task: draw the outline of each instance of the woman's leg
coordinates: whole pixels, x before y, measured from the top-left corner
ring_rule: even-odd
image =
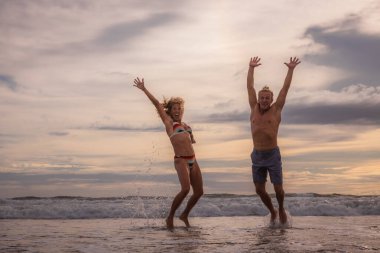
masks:
[[[187,167],[188,166],[185,159],[179,158],[175,158],[174,164],[176,169],[180,184],[181,184],[181,190],[175,197],[172,203],[172,205],[168,216],[166,220],[167,226],[169,228],[173,228],[174,226],[173,221],[175,212],[187,195],[189,193],[190,189],[190,180],[189,173]]]
[[[197,162],[196,160],[191,171],[190,176],[190,182],[193,189],[193,194],[190,198],[185,209],[181,215],[180,218],[185,223],[188,228],[190,225],[188,221],[188,216],[191,210],[192,209],[203,194],[203,181],[201,171]]]

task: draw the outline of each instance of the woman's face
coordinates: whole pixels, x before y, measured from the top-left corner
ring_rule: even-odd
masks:
[[[182,112],[180,104],[174,104],[171,109],[170,114],[172,118],[175,122],[179,122],[181,121],[183,112]]]

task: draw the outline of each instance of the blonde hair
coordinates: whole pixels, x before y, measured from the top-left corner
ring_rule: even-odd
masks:
[[[265,85],[259,92],[259,93],[262,92],[270,92],[272,95],[273,97],[273,91],[268,87],[270,86]]]
[[[170,116],[170,112],[174,104],[179,104],[182,112],[183,112],[184,108],[184,100],[182,98],[178,97],[172,97],[168,100],[167,98],[164,98],[162,105],[163,106],[166,113],[166,114]]]

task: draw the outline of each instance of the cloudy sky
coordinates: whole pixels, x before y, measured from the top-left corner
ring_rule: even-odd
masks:
[[[138,194],[174,195],[179,186],[172,159],[173,150],[153,107],[141,91],[132,86],[134,77],[144,77],[147,88],[158,98],[180,96],[186,100],[184,121],[192,126],[197,142],[195,149],[203,174],[206,193],[253,194],[250,155],[252,149],[246,88],[246,76],[250,56],[260,56],[263,64],[255,71],[255,80],[258,88],[268,84],[277,95],[284,81],[287,68],[283,63],[293,56],[299,57],[302,62],[296,69],[284,112],[279,134],[279,143],[283,158],[285,189],[287,193],[301,193],[380,194],[380,21],[378,1],[337,0],[321,1],[296,0],[260,1],[187,0],[175,1],[152,0],[94,1],[2,0],[0,7],[0,197],[76,195],[85,196],[122,196]]]

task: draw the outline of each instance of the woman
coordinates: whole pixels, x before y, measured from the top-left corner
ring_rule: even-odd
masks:
[[[195,141],[190,127],[182,122],[182,118],[184,110],[184,101],[180,98],[172,98],[167,101],[166,98],[162,104],[147,90],[144,84],[144,79],[141,80],[137,77],[134,81],[136,87],[144,92],[156,108],[161,119],[166,129],[167,134],[172,144],[174,151],[174,164],[181,186],[181,191],[175,196],[168,216],[166,220],[167,226],[170,229],[174,227],[173,220],[175,212],[190,191],[190,185],[193,189],[193,194],[190,198],[185,209],[179,218],[185,223],[187,227],[190,227],[188,216],[191,210],[203,194],[203,188],[202,175],[198,164],[196,160],[194,151],[192,145]]]

